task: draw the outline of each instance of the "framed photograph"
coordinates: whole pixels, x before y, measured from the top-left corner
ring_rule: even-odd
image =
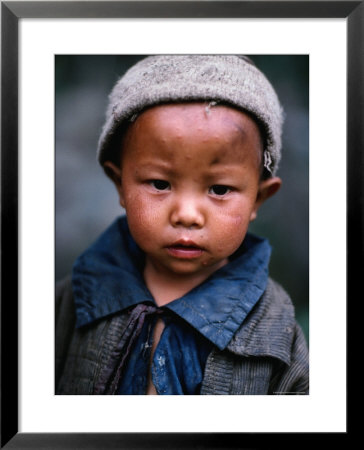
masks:
[[[255,446],[271,439],[301,435],[303,440],[331,433],[339,439],[348,437],[347,414],[347,306],[349,298],[356,293],[363,268],[363,188],[361,175],[363,168],[363,77],[364,7],[361,1],[223,2],[155,1],[75,2],[10,2],[1,3],[2,26],[1,153],[2,157],[1,328],[1,446],[5,448],[143,448],[148,446],[180,448],[238,448],[243,438],[246,446]],[[299,302],[299,321],[310,344],[310,394],[306,396],[180,396],[120,396],[122,404],[109,396],[54,396],[54,283],[66,274],[71,262],[119,210],[115,187],[105,185],[92,175],[93,183],[82,180],[95,169],[89,167],[90,160],[79,159],[83,146],[92,147],[104,113],[110,83],[119,77],[119,70],[146,55],[159,54],[222,53],[250,55],[277,80],[286,72],[280,85],[288,101],[298,93],[307,111],[304,119],[301,109],[293,109],[294,118],[286,144],[300,152],[301,158],[294,169],[285,168],[293,192],[288,192],[281,215],[288,219],[277,223],[286,225],[286,242],[293,241],[304,253],[282,256],[286,279],[302,298]],[[70,217],[61,207],[73,203],[83,211]],[[291,269],[300,262],[306,264],[306,275]],[[300,135],[294,123],[305,123]],[[308,156],[304,148],[310,151],[308,176]],[[276,232],[269,230],[273,241]]]

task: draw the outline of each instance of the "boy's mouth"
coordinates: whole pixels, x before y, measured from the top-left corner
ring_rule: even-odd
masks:
[[[188,240],[180,240],[166,247],[168,253],[172,256],[183,259],[191,259],[199,257],[203,252],[203,248],[199,246],[192,241]]]

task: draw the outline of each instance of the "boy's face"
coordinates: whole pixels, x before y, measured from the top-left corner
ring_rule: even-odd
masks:
[[[113,172],[120,199],[120,203],[126,210],[129,228],[136,242],[146,254],[146,262],[167,275],[197,275],[205,278],[228,262],[228,257],[236,251],[244,239],[250,222],[255,218],[259,206],[268,197],[276,192],[280,185],[279,177],[260,181],[262,146],[260,132],[255,122],[246,114],[225,106],[215,106],[207,110],[204,103],[187,103],[156,106],[147,110],[130,126],[125,137],[120,168],[108,161],[105,165]]]

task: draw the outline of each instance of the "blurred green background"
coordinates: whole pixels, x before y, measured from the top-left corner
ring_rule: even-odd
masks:
[[[123,210],[119,205],[116,190],[96,161],[97,142],[103,124],[108,94],[119,77],[144,55],[57,55],[55,59],[56,139],[56,281],[70,272],[74,261]],[[296,315],[308,341],[309,335],[309,118],[309,57],[305,55],[249,55],[258,67],[264,72],[275,88],[285,111],[282,157],[278,174],[284,181],[281,190],[260,209],[257,220],[251,224],[250,231],[268,238],[273,248],[270,270],[272,277],[284,286],[291,296],[296,308]]]

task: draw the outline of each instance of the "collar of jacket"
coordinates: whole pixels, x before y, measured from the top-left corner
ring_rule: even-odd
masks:
[[[250,312],[261,297],[266,288],[268,280],[268,267],[271,250],[268,241],[252,235],[248,233],[241,247],[230,259],[229,263],[214,273],[211,277],[184,296],[162,307],[183,318],[221,350],[227,346]],[[144,254],[131,237],[125,216],[119,218],[102,234],[98,240],[77,259],[73,268],[72,281],[76,307],[76,324],[78,328],[141,303],[155,303],[143,280]],[[239,354],[241,345],[239,340],[231,343],[234,352]],[[249,351],[249,347],[244,347],[243,352]]]
[[[260,357],[267,356],[277,358],[287,364],[291,363],[292,344],[294,336],[296,324],[295,320],[294,307],[290,298],[286,291],[276,282],[269,278],[265,292],[261,299],[255,306],[244,322],[237,331],[230,342],[227,347],[228,350],[240,356],[251,356]]]

